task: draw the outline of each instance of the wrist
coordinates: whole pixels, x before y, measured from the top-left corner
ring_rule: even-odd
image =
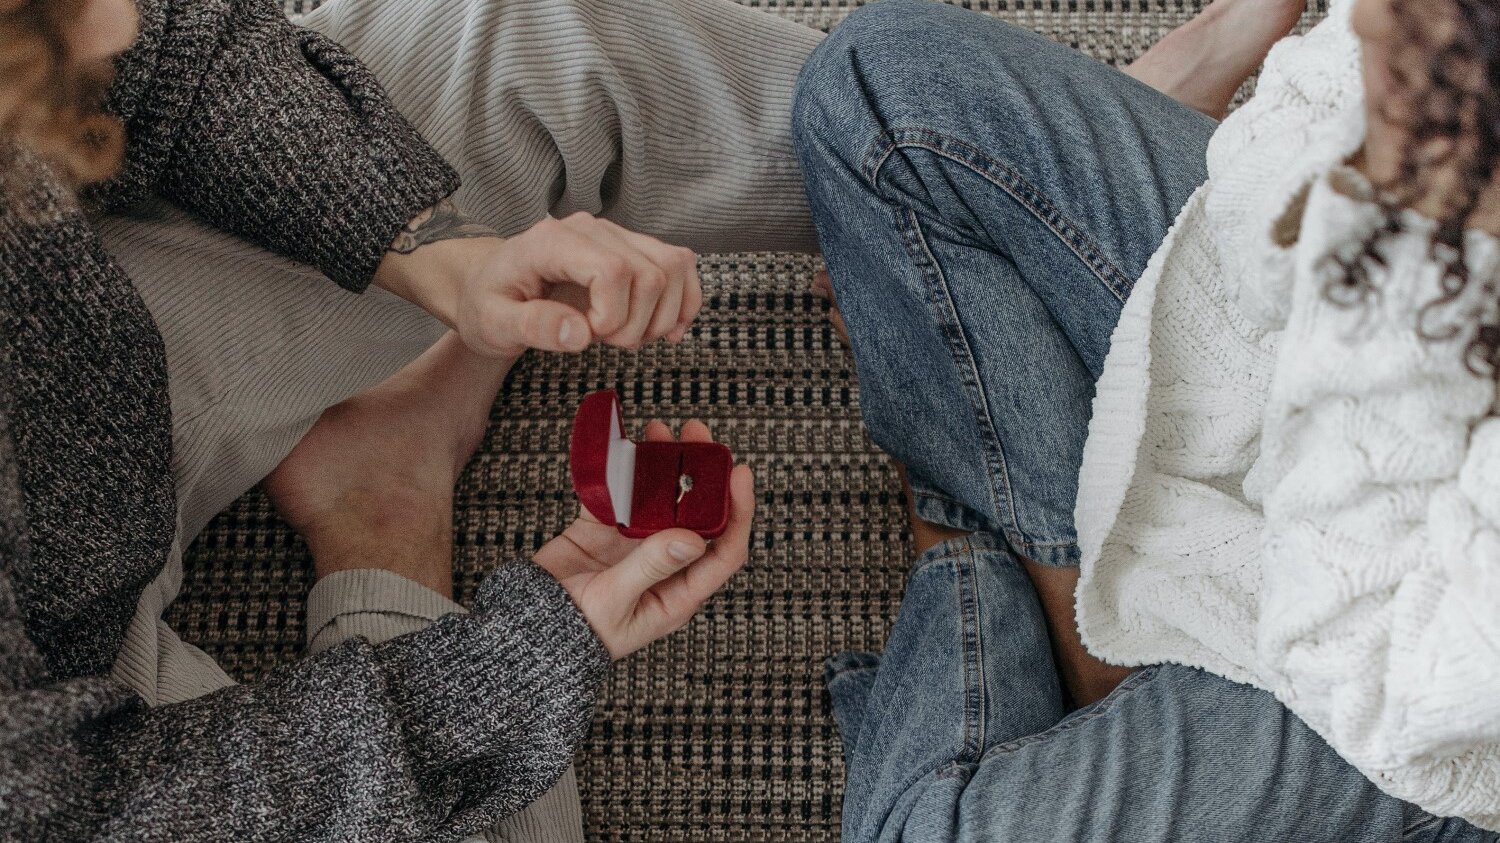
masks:
[[[412,218],[390,245],[375,273],[374,284],[417,305],[450,327],[456,327],[460,304],[466,282],[473,274],[474,266],[493,254],[497,246],[505,240],[497,231],[470,219],[445,198]]]
[[[493,250],[504,239],[496,236],[487,238],[443,241],[426,245],[418,251],[407,253],[388,251],[379,266],[373,280],[374,285],[393,293],[419,307],[450,327],[456,327],[461,298],[467,280],[472,274],[474,265]]]

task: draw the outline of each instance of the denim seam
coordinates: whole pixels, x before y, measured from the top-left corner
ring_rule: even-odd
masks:
[[[904,244],[929,282],[930,303],[960,372],[960,379],[981,425],[992,477],[998,475],[998,482],[987,483],[994,515],[1002,520],[1006,538],[1015,548],[1043,550],[1075,548],[1074,539],[1041,541],[1030,538],[1021,524],[1006,458],[993,415],[980,384],[976,365],[941,266],[928,245],[916,210],[886,196],[901,211],[898,225],[903,235]],[[1081,260],[1109,291],[1123,302],[1125,296],[1108,275],[1125,276],[1105,258],[1081,230],[1048,203],[1039,191],[1006,164],[982,154],[970,145],[925,128],[881,131],[867,146],[860,165],[862,174],[878,195],[884,195],[880,188],[880,173],[896,149],[906,146],[922,148],[960,163],[1000,188],[1044,223]],[[1030,194],[1026,197],[989,170],[999,171]],[[913,134],[936,140],[932,143],[907,142],[903,139]],[[965,150],[967,157],[946,150],[949,145]],[[1131,282],[1122,279],[1118,286],[1127,290]]]
[[[1033,185],[1011,166],[988,155],[966,142],[927,128],[887,129],[882,138],[884,149],[874,163],[879,165],[866,176],[878,191],[878,171],[896,148],[909,147],[920,148],[949,159],[966,167],[998,187],[1050,229],[1122,304],[1127,299],[1134,280],[1112,263],[1087,233],[1047,200],[1044,193]]]
[[[1015,507],[1015,499],[1009,476],[1008,464],[994,420],[982,387],[976,365],[940,264],[928,245],[916,212],[902,205],[899,224],[905,245],[928,281],[929,303],[960,373],[959,378],[980,427],[991,477],[996,478],[987,484],[994,515],[1002,520],[1007,540],[1018,546],[1036,546],[1025,533]]]
[[[961,617],[965,618],[965,666],[966,700],[962,755],[971,760],[947,759],[931,768],[914,774],[900,783],[898,791],[904,794],[926,778],[941,779],[951,777],[955,771],[971,768],[983,758],[972,758],[983,743],[971,745],[972,712],[968,700],[968,683],[974,671],[971,667],[975,647],[971,646],[972,641],[977,640],[978,624],[970,621],[965,607],[960,605]],[[908,579],[941,564],[953,565],[950,574],[960,578],[960,600],[965,600],[964,593],[972,591],[976,594],[975,605],[977,610],[977,589],[964,585],[966,572],[971,574],[977,564],[975,554],[986,552],[1005,552],[967,538],[959,538],[946,541],[927,553],[941,549],[940,553],[929,558],[924,553]]]
[[[878,190],[878,175],[891,154],[896,149],[896,144],[889,134],[882,132],[867,146],[861,165],[861,173],[874,189]]]
[[[983,665],[983,643],[980,634],[980,615],[982,608],[977,583],[973,549],[964,554],[965,560],[954,568],[960,605],[961,632],[963,641],[965,696],[962,748],[962,757],[966,759],[977,758],[982,752],[984,737],[985,679]]]
[[[1007,754],[1073,729],[1079,725],[1087,723],[1111,711],[1117,703],[1155,678],[1158,670],[1154,667],[1148,667],[1140,670],[1128,677],[1111,693],[1087,712],[1065,720],[1044,731],[993,747],[980,759],[981,763],[990,756]]]

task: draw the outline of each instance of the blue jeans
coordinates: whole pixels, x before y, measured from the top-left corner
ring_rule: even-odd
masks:
[[[1109,68],[1028,32],[956,8],[915,0],[883,0],[856,13],[816,50],[799,83],[793,124],[814,215],[854,350],[866,423],[879,444],[907,466],[923,517],[976,533],[923,554],[912,569],[901,611],[882,655],[850,653],[829,660],[828,683],[848,762],[844,841],[1129,841],[1494,841],[1500,838],[1459,821],[1440,819],[1382,793],[1267,693],[1194,669],[1169,664],[1137,670],[1105,700],[1069,714],[1050,650],[1045,618],[1019,556],[1054,565],[1078,564],[1072,507],[1092,396],[1122,304],[1184,202],[1203,181],[1212,121]]]

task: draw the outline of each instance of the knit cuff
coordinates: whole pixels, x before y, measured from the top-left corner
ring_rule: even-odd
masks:
[[[137,43],[119,62],[108,106],[127,128],[125,165],[114,179],[89,191],[92,204],[109,211],[155,192],[213,225],[269,250],[313,266],[348,290],[364,291],[394,239],[409,220],[459,188],[458,175],[398,112],[370,71],[331,39],[288,23],[278,3],[218,0],[139,0],[141,31]]]
[[[397,684],[389,690],[405,714],[406,745],[420,748],[416,755],[432,759],[489,756],[497,758],[514,756],[519,735],[536,750],[525,753],[546,768],[519,772],[518,778],[538,783],[535,792],[525,795],[529,802],[561,775],[591,722],[595,698],[612,658],[559,582],[537,565],[527,562],[502,567],[490,575],[478,590],[470,616],[447,616],[420,634],[394,640],[375,650]],[[422,774],[443,775],[444,769],[432,769]]]
[[[309,64],[345,93],[353,108],[347,123],[355,132],[346,139],[326,138],[324,144],[341,143],[363,148],[364,153],[339,156],[346,164],[342,169],[331,167],[331,156],[320,156],[316,149],[307,149],[309,160],[297,169],[302,177],[292,188],[302,191],[307,216],[289,221],[301,224],[291,240],[296,258],[314,266],[342,287],[359,293],[366,289],[396,237],[413,217],[454,193],[461,184],[457,173],[398,112],[371,72],[338,44],[316,32],[301,30],[301,49]]]

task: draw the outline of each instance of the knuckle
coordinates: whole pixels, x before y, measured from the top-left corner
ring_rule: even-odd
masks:
[[[612,307],[598,311],[594,318],[596,334],[600,335],[612,343],[619,337],[615,336],[625,324],[627,314],[623,308]]]
[[[545,327],[544,323],[547,315],[539,309],[530,309],[521,314],[520,323],[521,329],[526,332],[526,336],[534,336],[541,328]]]
[[[665,273],[659,270],[654,269],[643,273],[637,279],[637,284],[644,293],[657,294],[665,290],[668,286],[669,281]]]
[[[630,270],[629,263],[620,255],[613,253],[606,253],[599,259],[599,268],[606,278],[613,281],[620,281],[629,275]]]

